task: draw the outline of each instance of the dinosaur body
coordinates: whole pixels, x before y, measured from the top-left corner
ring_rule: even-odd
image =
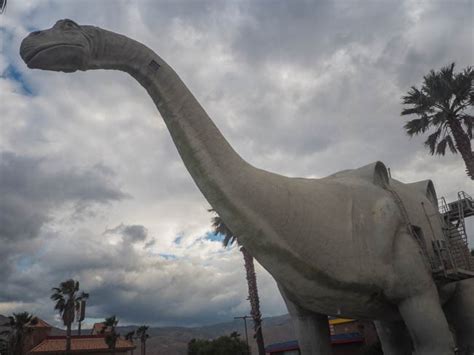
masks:
[[[22,43],[20,54],[30,68],[69,72],[77,70],[104,69],[120,70],[129,73],[146,89],[162,116],[181,157],[201,192],[245,247],[276,280],[296,327],[302,354],[331,354],[326,314],[376,320],[385,353],[391,355],[415,353],[419,355],[453,355],[455,344],[449,325],[455,332],[457,345],[463,349],[474,348],[474,340],[465,334],[474,333],[474,284],[472,279],[437,288],[426,261],[434,252],[431,242],[444,239],[439,220],[436,216],[436,195],[431,183],[403,184],[389,178],[383,163],[375,163],[359,169],[344,171],[322,179],[289,178],[253,167],[242,159],[228,143],[191,93],[170,66],[150,49],[127,37],[92,26],[80,26],[69,20],[60,20],[49,30],[33,32]],[[416,226],[423,235],[424,247],[412,234],[409,224]],[[469,316],[456,317],[461,312]]]

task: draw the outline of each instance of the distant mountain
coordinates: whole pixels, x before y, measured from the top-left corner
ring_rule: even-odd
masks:
[[[242,320],[234,320],[234,321],[198,327],[150,327],[148,332],[150,336],[147,342],[147,355],[156,355],[160,354],[175,355],[183,355],[187,354],[187,344],[192,338],[211,339],[224,335],[228,335],[234,331],[238,332],[245,341],[245,332],[244,325]],[[266,344],[296,339],[294,333],[288,314],[281,316],[265,318],[263,321],[263,332]],[[257,354],[257,348],[253,336],[253,324],[251,320],[247,320],[249,343],[252,349],[252,353]],[[117,331],[123,335],[132,330],[136,330],[137,326],[118,326]],[[51,335],[65,335],[65,331],[58,328],[53,328]],[[0,325],[7,322],[9,318],[0,315]],[[91,329],[83,329],[82,334],[90,334]],[[138,341],[136,344],[138,349],[140,345]]]
[[[183,355],[187,354],[187,345],[190,340],[194,338],[211,339],[224,335],[228,335],[234,331],[238,332],[245,341],[245,332],[243,320],[234,320],[234,321],[205,326],[188,328],[186,327],[154,327],[149,329],[150,337],[147,342],[147,354],[152,355],[164,354],[171,355]],[[296,339],[289,315],[281,316],[265,318],[263,322],[263,333],[266,344]],[[247,320],[249,341],[253,354],[257,354],[257,349],[256,344],[253,338],[253,321]],[[135,329],[137,327],[118,327],[118,331],[123,334]]]

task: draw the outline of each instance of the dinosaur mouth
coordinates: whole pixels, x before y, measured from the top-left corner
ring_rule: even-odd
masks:
[[[46,46],[42,46],[35,49],[25,55],[24,60],[26,64],[27,64],[33,60],[36,56],[44,52],[55,48],[62,47],[70,47],[83,48],[83,46],[74,44],[66,43],[58,43],[60,44],[55,44]]]

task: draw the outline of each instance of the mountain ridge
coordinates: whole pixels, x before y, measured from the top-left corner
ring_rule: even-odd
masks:
[[[229,334],[236,330],[241,335],[241,339],[245,341],[245,333],[244,322],[241,320],[233,320],[229,322],[223,322],[204,326],[186,327],[175,326],[163,327],[150,327],[148,331],[150,337],[147,341],[147,355],[154,355],[163,354],[172,355],[183,355],[187,354],[187,344],[192,338],[210,339]],[[262,328],[266,344],[289,340],[293,340],[295,337],[289,314],[264,318]],[[253,338],[253,323],[250,318],[247,322],[247,326],[249,341],[253,353],[257,353],[257,349],[256,344]],[[117,326],[117,332],[123,336],[130,331],[137,329],[137,325]],[[65,335],[65,330],[53,326],[51,335]],[[8,321],[7,317],[0,315],[0,332],[2,329],[1,325]],[[86,328],[81,330],[83,335],[90,334],[92,329]],[[140,347],[139,341],[136,341],[137,349]],[[77,330],[73,330],[73,334],[77,334]]]

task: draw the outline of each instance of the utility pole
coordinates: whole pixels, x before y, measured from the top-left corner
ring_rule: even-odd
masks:
[[[85,299],[82,299],[79,304],[79,306],[80,307],[76,308],[76,316],[78,323],[78,335],[81,335],[81,322],[84,321],[85,317],[86,303]],[[85,297],[88,298],[88,295]]]
[[[247,324],[246,320],[253,317],[246,315],[244,316],[238,317],[234,317],[234,319],[243,319],[244,323],[245,330],[246,342],[250,353],[249,341],[248,338]]]

